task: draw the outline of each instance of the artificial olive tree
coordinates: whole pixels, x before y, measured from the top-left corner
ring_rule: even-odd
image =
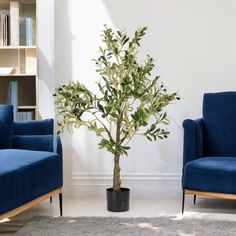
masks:
[[[94,60],[97,69],[96,70],[99,75],[99,79],[97,83],[98,89],[97,93],[92,92],[84,85],[79,82],[70,82],[69,84],[58,87],[54,95],[56,108],[59,118],[59,124],[63,130],[64,127],[75,127],[86,126],[89,130],[94,131],[96,135],[100,137],[99,148],[103,148],[114,155],[113,187],[113,191],[120,191],[121,186],[120,173],[120,158],[123,154],[127,155],[130,148],[128,145],[131,139],[136,135],[140,135],[145,137],[151,141],[159,139],[167,138],[169,132],[166,128],[169,123],[164,108],[173,101],[179,98],[177,94],[168,92],[164,86],[159,80],[159,76],[152,76],[151,73],[154,67],[153,58],[147,55],[146,59],[143,64],[138,63],[137,58],[138,49],[140,45],[141,38],[145,35],[147,28],[143,27],[136,31],[134,36],[131,40],[126,33],[119,31],[114,32],[113,30],[105,26],[101,36],[102,38],[103,46],[99,48],[99,57]]]

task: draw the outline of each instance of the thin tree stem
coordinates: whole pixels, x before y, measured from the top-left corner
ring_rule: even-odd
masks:
[[[110,139],[110,141],[113,141],[113,139],[110,132],[109,131],[105,124],[100,120],[96,114],[93,114],[96,118],[101,124],[104,128],[107,134]]]

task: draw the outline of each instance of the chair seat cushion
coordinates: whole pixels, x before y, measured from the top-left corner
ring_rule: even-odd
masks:
[[[53,190],[62,186],[62,172],[61,159],[59,155],[53,152],[33,151],[14,149],[5,149],[0,151],[0,215],[15,208],[49,192]]]
[[[184,168],[183,183],[183,188],[185,189],[203,191],[209,192],[226,193],[236,194],[236,157],[202,157],[202,158],[192,161],[186,164]]]

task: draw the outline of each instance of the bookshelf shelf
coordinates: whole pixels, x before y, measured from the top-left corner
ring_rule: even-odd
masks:
[[[0,0],[0,19],[5,19],[0,22],[0,100],[0,104],[12,104],[14,107],[14,119],[18,121],[24,121],[38,118],[38,72],[38,62],[36,32],[37,25],[36,10],[36,4],[37,0]],[[4,29],[7,31],[1,32]]]
[[[38,46],[0,46],[0,50],[11,50],[26,49],[35,49],[36,51],[37,47]]]
[[[8,74],[4,75],[3,74],[1,75],[0,73],[0,77],[28,77],[37,76],[37,74],[22,74],[18,73],[20,74]]]
[[[22,110],[24,109],[28,110],[31,109],[35,109],[38,107],[34,106],[18,106],[17,108]]]
[[[35,0],[19,0],[21,3],[26,4],[35,4]],[[1,3],[2,4],[9,4],[10,1],[13,1],[11,0],[1,0],[0,4]]]

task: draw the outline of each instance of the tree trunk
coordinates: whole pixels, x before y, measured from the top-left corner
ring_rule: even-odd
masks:
[[[121,171],[119,163],[120,155],[115,155],[114,158],[114,163],[113,178],[113,191],[119,192],[120,190],[121,184],[120,173],[120,169]]]
[[[120,158],[120,154],[115,154],[114,158],[114,162],[113,179],[113,191],[118,192],[119,192],[121,187],[120,171],[120,169],[121,171],[119,162]],[[116,134],[116,142],[120,144],[120,137],[121,121],[123,119],[119,119],[117,123]]]

